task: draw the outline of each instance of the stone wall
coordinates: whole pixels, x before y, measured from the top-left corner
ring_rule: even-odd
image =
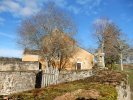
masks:
[[[20,92],[33,89],[35,88],[36,80],[36,76],[39,71],[0,71],[0,95],[8,95],[14,93]],[[59,73],[61,74],[58,74],[57,78],[54,78],[56,82],[56,84],[66,82],[68,82],[81,79],[88,77],[92,75],[92,71],[90,70],[86,70],[82,71],[64,71]],[[47,75],[47,83],[51,82],[50,81],[50,79],[48,82],[48,77],[49,79],[52,74],[48,73],[46,74],[41,74],[44,76],[41,76],[46,78]],[[50,83],[49,85],[51,85]],[[46,83],[46,80],[45,81]]]
[[[31,71],[33,72],[22,72],[16,71],[18,72],[13,71],[15,72],[11,71],[13,72],[8,71],[4,72],[0,71],[0,95],[8,95],[12,93],[20,92],[32,89],[34,89],[35,85],[35,82],[36,76],[35,72]]]
[[[15,60],[10,60],[6,61],[0,61],[0,95],[10,95],[8,94],[13,93],[25,91],[27,90],[34,89],[35,85],[36,75],[36,71],[40,70],[39,69],[39,63],[37,62],[24,62],[17,60],[19,61]]]
[[[116,89],[118,94],[118,100],[131,100],[131,96],[130,85],[129,84],[125,84],[125,82],[121,82],[121,84],[117,86],[116,85]]]
[[[34,89],[35,87],[36,80],[36,76],[38,72],[39,71],[0,71],[0,95],[10,95],[10,94],[24,91]],[[81,79],[92,76],[93,74],[91,70],[84,70],[80,71],[64,71],[60,72],[58,77],[57,82],[56,84],[66,82],[68,82]],[[121,82],[121,84],[117,86],[116,87],[118,94],[118,100],[131,100],[131,99],[130,95],[131,96],[130,88],[127,83]],[[47,75],[52,75],[48,73]],[[43,75],[47,76],[44,74],[43,74]]]
[[[58,83],[68,82],[77,80],[87,78],[85,77],[89,77],[93,75],[92,70],[84,70],[80,71],[64,71],[60,72],[58,79]]]
[[[39,66],[38,62],[29,62],[15,61],[0,61],[0,71],[20,71],[24,70],[22,71],[33,70],[39,70]]]

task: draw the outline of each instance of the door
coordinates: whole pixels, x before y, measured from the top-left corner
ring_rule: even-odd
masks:
[[[77,63],[77,70],[81,70],[81,63]]]
[[[35,88],[41,88],[42,78],[42,71],[39,71],[36,75],[36,79]]]

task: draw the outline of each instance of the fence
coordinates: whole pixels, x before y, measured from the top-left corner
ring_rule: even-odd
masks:
[[[68,82],[77,80],[92,76],[93,75],[92,70],[88,70],[74,71],[63,71],[59,72],[57,68],[50,67],[46,67],[46,68],[42,73],[42,78],[41,87],[45,87],[50,85],[52,85],[50,84],[55,85],[59,83]]]
[[[57,84],[58,82],[59,72],[57,68],[53,68],[52,66],[50,67],[45,67],[47,68],[43,71],[42,76],[42,87],[44,87],[48,86],[52,84]]]

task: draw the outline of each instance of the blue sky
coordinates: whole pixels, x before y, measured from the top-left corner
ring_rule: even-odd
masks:
[[[116,23],[123,33],[125,33],[124,37],[128,38],[128,42],[132,44],[131,40],[133,39],[133,0],[51,0],[51,1],[55,2],[55,4],[66,11],[70,13],[76,23],[78,31],[76,37],[81,47],[88,48],[92,48],[97,46],[96,40],[95,39],[92,34],[93,32],[93,27],[92,25],[95,20],[101,17],[107,17],[115,23]],[[17,29],[21,22],[21,20],[26,18],[37,13],[41,8],[43,4],[46,4],[49,0],[0,0],[0,56],[11,57],[21,57],[22,55],[23,49],[18,46],[16,42],[17,40]]]

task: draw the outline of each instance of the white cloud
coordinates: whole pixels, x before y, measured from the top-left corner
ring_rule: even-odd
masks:
[[[99,6],[101,4],[102,0],[96,0],[95,3],[96,6]]]
[[[15,12],[19,10],[20,9],[20,5],[17,3],[10,0],[5,0],[5,2],[3,2],[3,6],[4,5],[10,9],[8,10],[11,10]]]
[[[5,19],[1,17],[0,18],[0,25],[3,25],[5,21]]]
[[[2,12],[6,10],[5,7],[0,4],[0,12]]]
[[[6,1],[1,1],[1,8],[2,8],[1,10],[0,8],[1,12],[5,12],[10,11],[8,12],[15,13],[15,12],[19,13],[20,7],[21,6],[17,3],[13,1],[9,0],[4,0]]]
[[[5,19],[1,17],[0,16],[0,21],[5,21]]]
[[[58,5],[57,6],[70,11],[75,14],[78,14],[80,12],[80,8],[75,5],[70,5],[68,1],[66,0],[48,0],[54,2],[56,4],[54,5]]]
[[[78,14],[80,11],[80,9],[78,7],[74,6],[70,6],[72,5],[68,6],[68,10],[72,11],[74,14]]]
[[[81,5],[83,5],[89,2],[90,1],[92,0],[77,0],[76,2]]]
[[[0,56],[3,57],[22,57],[22,52],[24,51],[20,50],[12,49],[5,48],[1,48],[0,51]]]
[[[53,2],[58,6],[62,8],[70,11],[76,14],[79,13],[79,8],[73,5],[71,5],[67,2],[69,1],[63,0],[31,0],[33,1],[29,0],[3,0],[2,2],[1,0],[0,8],[0,12],[9,12],[15,16],[15,17],[18,16],[23,16],[21,17],[25,16],[29,16],[32,15],[36,13],[40,10],[41,6],[43,6],[43,4],[45,4],[49,2]]]
[[[126,23],[132,23],[133,21],[133,17],[132,16],[128,16],[126,13],[122,13],[120,16],[121,20]]]
[[[106,18],[100,18],[96,20],[92,23],[99,25],[101,25],[105,27],[107,24],[108,23],[112,23],[113,21]]]
[[[0,12],[9,12],[13,14],[15,16],[29,16],[35,13],[39,10],[39,6],[37,5],[40,3],[37,3],[37,0],[31,0],[33,1],[29,0],[22,0],[24,1],[16,0],[17,1],[13,0],[3,0],[2,2],[1,0],[0,8]]]
[[[15,39],[16,37],[13,35],[8,34],[0,32],[0,37],[3,36],[11,39]]]
[[[79,5],[80,5],[81,8],[83,13],[87,14],[85,15],[98,14],[100,10],[99,11],[99,6],[102,4],[103,0],[78,0],[75,2]]]
[[[82,5],[87,5],[85,4],[90,5],[99,5],[100,4],[102,0],[76,0],[76,3]]]
[[[52,1],[58,6],[63,8],[66,7],[67,7],[68,3],[66,0],[50,0]]]
[[[85,13],[86,11],[90,13],[94,14],[98,13],[96,6],[97,8],[101,3],[104,0],[75,0],[75,4],[70,4],[70,2],[66,0],[2,0],[0,4],[0,12],[9,12],[15,16],[23,17],[24,16],[29,16],[34,14],[38,12],[43,5],[44,4],[48,3],[49,2],[53,2],[58,6],[62,8],[70,11],[74,13],[75,14],[81,13],[81,12]],[[95,11],[94,13],[92,12]],[[79,6],[80,4],[80,8]]]
[[[133,7],[133,3],[129,3],[131,4],[128,4],[128,7]]]
[[[30,7],[26,7],[22,9],[20,14],[23,16],[29,16],[33,14],[32,9]]]

